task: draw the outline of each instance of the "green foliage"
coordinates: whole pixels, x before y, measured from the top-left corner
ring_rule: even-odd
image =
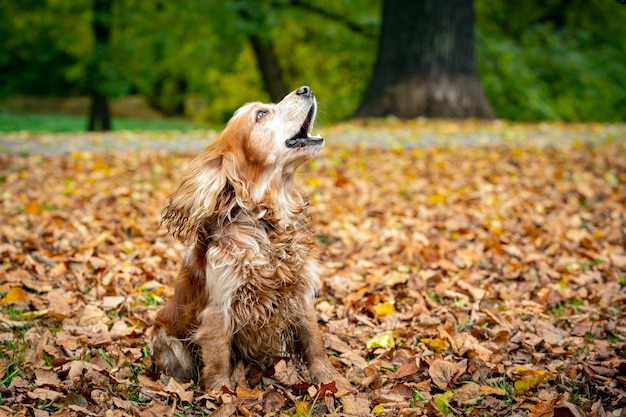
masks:
[[[428,402],[427,400],[422,393],[418,390],[414,390],[413,393],[413,398],[410,404],[411,409],[412,408],[416,408],[417,407],[421,408]]]
[[[0,0],[0,38],[4,44],[0,51],[0,98],[16,93],[25,94],[54,95],[74,94],[78,92],[78,81],[84,75],[78,66],[81,58],[87,56],[92,46],[92,38],[89,26],[89,0],[64,1],[52,0],[26,0],[22,1]]]
[[[179,115],[184,111],[203,122],[222,124],[242,102],[270,100],[248,38],[254,34],[271,44],[276,52],[285,83],[290,90],[306,83],[315,91],[320,103],[319,121],[324,124],[349,118],[361,99],[374,68],[382,1],[350,0],[335,2],[328,0],[259,0],[144,2],[137,0],[113,1],[112,42],[101,50],[95,48],[92,30],[93,6],[91,0],[0,0],[0,35],[5,45],[0,51],[0,97],[19,94],[65,96],[85,94],[92,88],[90,74],[97,72],[96,88],[110,96],[141,94],[147,97],[152,105],[166,114]],[[573,0],[565,7],[559,0],[516,2],[495,2],[476,0],[477,48],[482,85],[498,117],[515,120],[620,121],[626,119],[626,84],[623,79],[623,57],[626,50],[626,7],[607,0]],[[64,125],[44,130],[75,130]],[[1,114],[0,124],[7,124],[7,114]],[[116,119],[115,128],[124,128]]]
[[[516,120],[529,121],[537,120],[594,121],[608,122],[624,120],[626,116],[626,84],[623,79],[623,57],[626,50],[626,32],[622,23],[626,18],[626,8],[616,3],[599,0],[587,1],[578,0],[568,3],[567,7],[557,0],[545,2],[492,2],[477,0],[478,52],[481,78],[486,94],[499,117]]]

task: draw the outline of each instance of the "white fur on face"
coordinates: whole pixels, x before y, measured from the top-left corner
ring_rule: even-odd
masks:
[[[310,134],[316,118],[317,106],[314,96],[301,96],[292,92],[277,104],[266,104],[258,102],[248,103],[237,110],[228,124],[244,124],[247,131],[246,145],[252,152],[256,154],[260,161],[281,171],[286,168],[294,169],[301,163],[317,155],[321,149],[321,144],[292,148],[286,147],[286,142],[300,131],[311,113],[309,124],[305,129],[304,135]]]

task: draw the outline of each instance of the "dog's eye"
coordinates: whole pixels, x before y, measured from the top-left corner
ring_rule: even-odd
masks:
[[[260,109],[257,113],[256,117],[258,121],[260,119],[267,114],[267,111],[261,110]]]

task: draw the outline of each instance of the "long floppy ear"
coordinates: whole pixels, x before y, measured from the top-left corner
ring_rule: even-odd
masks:
[[[162,222],[175,237],[184,243],[192,243],[200,228],[215,222],[221,222],[230,217],[233,208],[237,206],[245,207],[248,199],[247,183],[243,177],[237,158],[233,153],[218,146],[213,148],[209,147],[205,152],[192,161],[183,177],[170,196],[169,203],[162,213]]]

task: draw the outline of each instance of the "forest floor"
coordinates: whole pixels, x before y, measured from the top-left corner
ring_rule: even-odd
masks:
[[[281,360],[254,385],[248,385],[243,364],[234,371],[239,384],[234,392],[207,392],[191,384],[182,384],[155,372],[146,343],[156,312],[169,296],[185,249],[159,227],[160,213],[184,166],[216,133],[156,133],[118,132],[103,134],[7,134],[0,137],[0,415],[95,415],[108,416],[215,415],[258,415],[545,416],[626,416],[626,130],[625,126],[410,121],[387,121],[342,124],[321,132],[329,140],[320,157],[300,169],[299,181],[312,200],[310,207],[325,277],[316,308],[332,363],[356,387],[356,394],[306,383],[304,371],[291,360]]]

